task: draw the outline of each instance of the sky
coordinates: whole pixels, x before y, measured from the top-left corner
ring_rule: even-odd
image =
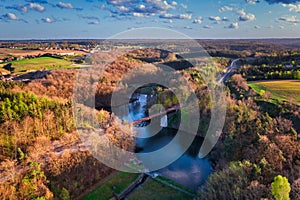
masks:
[[[300,0],[225,0],[221,1],[209,0],[92,0],[74,0],[64,1],[36,0],[0,0],[0,40],[13,39],[71,39],[75,38],[86,39],[105,39],[121,32],[146,27],[159,27],[174,30],[196,39],[221,38],[300,38]]]

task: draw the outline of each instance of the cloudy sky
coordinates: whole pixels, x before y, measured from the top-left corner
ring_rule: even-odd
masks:
[[[106,38],[123,31],[144,27],[158,27],[167,28],[181,32],[193,38],[259,38],[282,37],[300,37],[300,0],[225,0],[221,1],[213,0],[101,0],[72,0],[67,1],[29,0],[0,0],[0,39],[47,39],[70,38]]]

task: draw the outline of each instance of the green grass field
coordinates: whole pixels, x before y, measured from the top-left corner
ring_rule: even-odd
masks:
[[[276,100],[282,100],[286,101],[292,99],[293,99],[299,103],[300,103],[300,81],[298,80],[280,80],[276,81],[262,81],[250,82],[248,85],[259,94],[262,90],[271,92],[271,98],[275,99]]]
[[[160,199],[167,200],[174,200],[172,199],[181,200],[190,200],[194,198],[182,192],[172,188],[168,186],[153,179],[149,178],[147,181],[131,194],[129,195],[128,199],[131,200],[139,200],[143,199],[144,200],[162,200]]]
[[[90,193],[82,198],[82,200],[107,200],[113,197],[113,194],[119,194],[127,188],[130,184],[136,180],[139,175],[139,174],[126,173],[122,172],[118,172],[118,173],[103,184],[102,184]]]
[[[30,70],[39,70],[48,69],[67,68],[74,68],[74,66],[72,66],[72,63],[63,59],[56,58],[52,57],[38,57],[36,58],[13,61],[6,64],[11,64],[11,66],[14,70],[14,73],[17,74],[23,73]],[[4,66],[3,64],[2,68]]]

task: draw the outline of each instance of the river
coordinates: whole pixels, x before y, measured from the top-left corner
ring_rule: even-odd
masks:
[[[195,190],[201,185],[205,183],[206,180],[213,170],[210,162],[206,159],[199,159],[198,155],[203,139],[200,137],[196,137],[187,151],[183,150],[182,145],[183,140],[179,139],[175,140],[172,150],[167,152],[163,152],[163,155],[154,161],[150,161],[145,157],[140,159],[146,167],[154,162],[160,162],[166,156],[178,153],[182,155],[179,159],[167,166],[155,172],[176,182]],[[151,119],[151,124],[149,121],[138,124],[135,128],[138,137],[136,139],[136,151],[143,153],[151,152],[160,149],[170,142],[175,136],[178,131],[177,129],[171,128],[166,124],[166,116]],[[134,121],[149,115],[149,111],[147,109],[147,105],[149,108],[149,101],[153,101],[154,96],[148,96],[144,94],[135,94],[136,101],[131,102],[124,106],[129,106],[129,112],[128,116],[122,116],[122,119],[129,121]],[[185,137],[194,137],[187,133],[186,132]],[[158,124],[161,126],[151,126],[154,124]]]

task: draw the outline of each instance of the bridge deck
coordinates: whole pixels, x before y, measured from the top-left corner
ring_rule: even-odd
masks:
[[[160,112],[149,116],[144,118],[142,118],[138,120],[133,121],[132,123],[135,125],[141,123],[141,122],[151,120],[153,118],[157,117],[162,116],[171,112],[173,112],[179,110],[179,106],[176,106],[169,108],[164,111],[165,112]]]

